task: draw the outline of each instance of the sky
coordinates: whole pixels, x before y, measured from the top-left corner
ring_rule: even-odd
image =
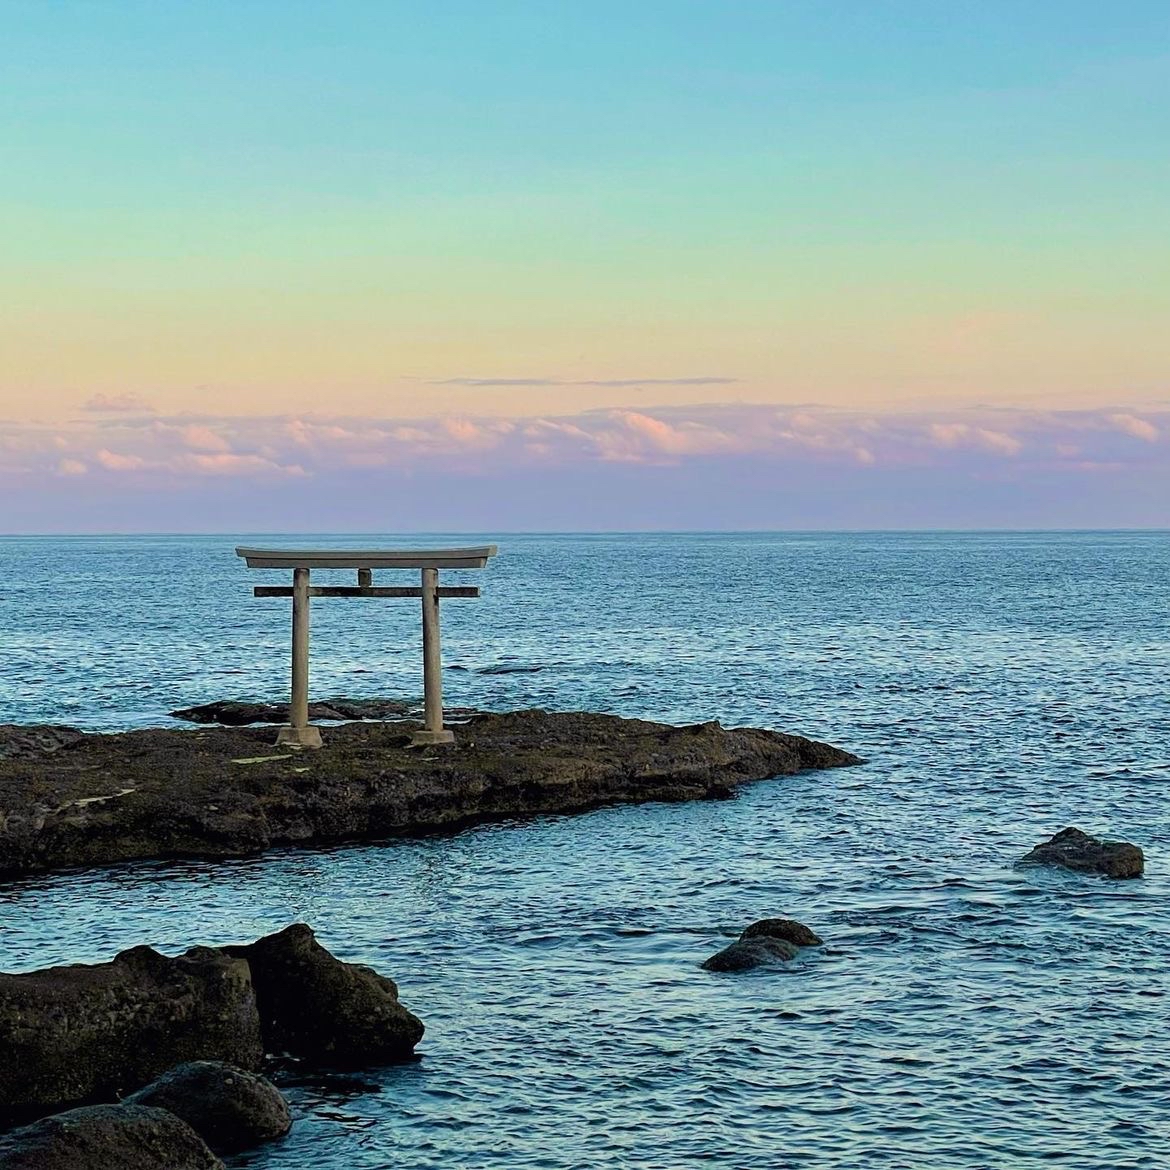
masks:
[[[230,0],[0,0],[0,532],[995,527],[1170,527],[1170,5],[1049,0],[705,0],[523,0]]]

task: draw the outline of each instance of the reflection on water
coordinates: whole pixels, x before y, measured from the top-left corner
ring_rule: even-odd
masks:
[[[450,622],[453,702],[484,706],[587,706],[689,721],[708,717],[792,728],[834,740],[870,759],[865,767],[764,782],[728,802],[604,809],[584,816],[481,827],[453,837],[209,864],[145,865],[26,881],[0,890],[0,927],[6,969],[102,958],[140,941],[174,952],[195,942],[244,941],[302,918],[340,955],[385,970],[428,1026],[417,1063],[341,1077],[286,1064],[277,1073],[299,1116],[287,1140],[237,1161],[264,1170],[610,1166],[658,1170],[701,1163],[719,1167],[1154,1167],[1170,1162],[1166,985],[1168,856],[1170,556],[1164,536],[529,538],[505,541],[489,595]],[[143,722],[151,711],[245,690],[205,671],[244,663],[259,695],[283,687],[283,617],[229,601],[219,624],[210,615],[238,578],[209,564],[214,543],[179,539],[149,549],[191,569],[190,595],[156,620],[134,606],[151,591],[130,571],[122,600],[135,657],[79,603],[74,638],[51,636],[37,602],[0,598],[0,615],[39,674],[5,672],[0,717]],[[374,627],[335,611],[315,629],[320,691],[407,692],[418,665]],[[1010,865],[1035,842],[1068,823],[1127,836],[1146,847],[1149,871],[1142,881],[1119,883]],[[698,964],[753,918],[788,914],[812,924],[827,941],[778,972],[733,976],[703,972]],[[135,566],[133,540],[110,559],[101,542],[85,542],[75,588]],[[36,581],[36,542],[22,542],[21,589]],[[541,672],[485,674],[476,669],[507,661],[543,664]],[[199,656],[168,645],[206,628]],[[414,614],[401,611],[403,643],[414,649]],[[84,680],[83,660],[104,697],[95,702]]]

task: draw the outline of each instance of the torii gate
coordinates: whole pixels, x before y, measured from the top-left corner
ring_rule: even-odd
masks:
[[[292,597],[292,654],[289,723],[278,731],[277,744],[316,748],[322,745],[320,730],[308,723],[309,598],[313,597],[421,598],[424,678],[424,728],[414,733],[413,743],[423,745],[452,743],[454,732],[443,727],[439,612],[439,598],[479,597],[478,587],[438,587],[439,569],[481,569],[497,551],[496,545],[467,548],[419,550],[264,549],[237,547],[236,552],[250,568],[293,570],[293,586],[256,586],[253,591],[255,597]],[[421,587],[375,587],[372,582],[373,569],[421,569]],[[357,569],[357,586],[310,586],[310,571],[314,569]]]

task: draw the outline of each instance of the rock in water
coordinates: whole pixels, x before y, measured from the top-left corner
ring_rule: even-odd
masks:
[[[409,1060],[425,1029],[421,1021],[399,1003],[396,984],[366,966],[344,963],[319,944],[308,925],[296,924],[249,945],[225,948],[229,953],[248,961],[259,1007],[264,1040],[269,1052],[282,1052],[328,1064],[354,1066]]]
[[[824,941],[808,927],[798,921],[786,918],[771,918],[758,921],[748,926],[741,934],[741,940],[763,937],[783,940],[797,947],[821,946]]]
[[[0,1138],[0,1170],[223,1170],[223,1164],[195,1132],[174,1114],[162,1109],[123,1104],[93,1106],[55,1115]]]
[[[1144,856],[1141,848],[1129,842],[1100,840],[1074,827],[1066,827],[1057,833],[1048,841],[1037,846],[1021,859],[1020,864],[1051,864],[1082,872],[1098,873],[1115,878],[1129,878],[1141,876],[1144,869]]]
[[[183,1060],[213,1058],[255,1068],[263,1057],[259,1017],[247,962],[220,951],[197,946],[178,958],[168,958],[143,945],[124,952],[107,964],[62,966],[24,974],[0,974],[0,1112],[15,1116],[61,1108],[85,1100],[112,1098],[141,1086]]]
[[[229,1064],[216,1061],[195,1061],[181,1064],[125,1100],[129,1104],[166,1109],[187,1123],[215,1153],[222,1154],[244,1150],[283,1135],[292,1125],[287,1103],[277,1088],[264,1077]]]
[[[721,972],[737,972],[792,959],[798,952],[798,947],[782,939],[761,936],[756,938],[738,940],[703,962],[704,969]]]
[[[821,945],[823,941],[810,928],[795,920],[786,918],[769,918],[752,923],[742,933],[739,939],[704,962],[703,968],[715,971],[742,971],[791,959],[796,956],[800,948]]]

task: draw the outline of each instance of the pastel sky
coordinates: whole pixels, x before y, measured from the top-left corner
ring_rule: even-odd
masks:
[[[1170,4],[1066,0],[636,0],[378,0],[0,0],[0,531],[798,527],[1170,525]]]

